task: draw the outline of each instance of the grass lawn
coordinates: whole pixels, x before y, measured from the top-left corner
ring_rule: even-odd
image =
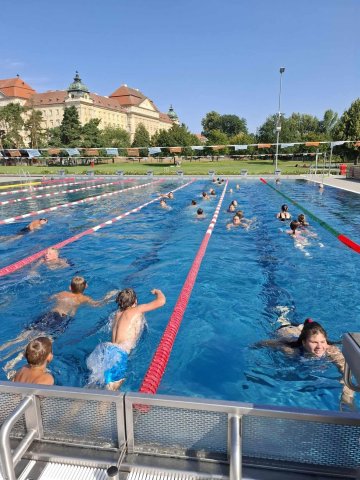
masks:
[[[217,175],[239,175],[242,169],[247,169],[249,174],[257,175],[262,174],[270,174],[274,173],[274,166],[271,160],[233,160],[225,159],[223,160],[210,162],[196,161],[182,161],[181,167],[177,167],[170,163],[124,163],[95,165],[94,170],[87,166],[56,167],[38,166],[0,166],[0,174],[15,175],[33,174],[34,175],[45,175],[58,174],[60,170],[64,170],[66,174],[84,174],[88,171],[93,171],[97,174],[114,174],[119,170],[123,170],[126,175],[142,175],[146,174],[148,170],[152,170],[155,175],[175,175],[177,170],[182,170],[185,175],[207,175],[209,170],[214,170]],[[308,173],[310,162],[306,163],[307,167],[302,167],[303,163],[296,161],[279,161],[278,166],[282,174],[297,174]]]

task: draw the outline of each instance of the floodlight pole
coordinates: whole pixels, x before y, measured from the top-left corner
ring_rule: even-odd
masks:
[[[276,124],[276,130],[277,134],[276,141],[276,146],[275,165],[275,172],[278,168],[278,159],[279,143],[279,139],[281,128],[281,102],[282,82],[282,75],[285,71],[285,67],[281,67],[279,71],[280,73],[280,86],[279,90],[278,109],[278,116]]]

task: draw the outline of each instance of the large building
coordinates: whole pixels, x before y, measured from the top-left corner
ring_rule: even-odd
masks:
[[[174,123],[178,123],[178,118],[171,105],[168,114],[160,112],[154,103],[137,89],[130,88],[126,85],[122,85],[109,96],[102,96],[95,93],[91,93],[87,87],[82,81],[77,71],[74,80],[69,86],[67,90],[55,90],[38,93],[18,76],[10,79],[0,80],[0,108],[10,103],[18,103],[23,106],[40,110],[43,114],[43,127],[47,129],[55,127],[61,124],[65,108],[73,105],[77,108],[81,124],[85,124],[91,119],[96,118],[101,120],[99,128],[112,127],[120,127],[128,131],[133,139],[137,126],[141,123],[145,126],[151,136],[161,129],[168,130]]]

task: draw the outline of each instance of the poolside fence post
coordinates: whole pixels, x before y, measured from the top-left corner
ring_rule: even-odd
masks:
[[[242,480],[241,449],[241,417],[238,415],[231,415],[229,418],[229,427],[230,433],[229,437],[230,441],[230,465],[229,480]]]

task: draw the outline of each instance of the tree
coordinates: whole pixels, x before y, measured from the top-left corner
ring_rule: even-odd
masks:
[[[247,133],[247,124],[246,120],[235,115],[226,114],[221,116],[221,126],[220,130],[227,135],[230,136],[236,135],[240,133]]]
[[[320,122],[320,132],[324,134],[329,138],[327,139],[331,141],[333,132],[336,127],[338,123],[338,114],[332,110],[330,109],[325,111],[323,118]]]
[[[201,122],[203,129],[202,133],[205,137],[209,137],[208,136],[212,130],[221,130],[221,115],[214,111],[212,111],[207,113]]]
[[[82,130],[79,118],[78,112],[75,106],[70,106],[72,107],[65,108],[62,122],[60,126],[60,138],[62,146],[73,147],[78,147],[80,142]]]
[[[103,139],[102,134],[99,128],[100,121],[102,120],[95,118],[89,121],[83,125],[82,130],[82,138],[80,144],[83,147],[99,147],[103,146]]]
[[[352,103],[349,109],[345,111],[341,117],[335,130],[335,134],[339,140],[360,140],[360,98]],[[351,156],[355,156],[355,164],[358,164],[360,154],[359,149],[354,150],[354,147],[348,145],[343,148],[343,151],[347,154]]]
[[[247,134],[247,124],[245,119],[241,118],[236,115],[230,114],[221,115],[215,111],[211,111],[205,115],[205,116],[202,120],[203,131],[202,134],[207,137],[209,136],[211,131],[216,130],[220,131],[224,133],[228,136],[233,136],[237,134],[242,132]]]
[[[161,130],[156,133],[152,138],[152,144],[155,146],[165,147],[178,146],[182,146],[184,147],[198,144],[198,139],[195,135],[190,132],[185,124],[179,125],[175,124],[168,130]]]
[[[31,108],[27,111],[29,116],[25,122],[25,127],[27,131],[30,141],[30,148],[39,148],[45,146],[45,142],[46,134],[45,130],[42,126],[43,120],[43,116],[42,111]]]
[[[101,132],[103,145],[105,147],[126,148],[131,146],[130,138],[130,134],[125,130],[121,128],[106,126]]]
[[[132,145],[134,147],[148,147],[151,145],[151,141],[150,136],[148,131],[142,123],[139,123],[136,128],[134,139]]]
[[[3,132],[2,137],[3,148],[19,148],[23,143],[23,133],[24,121],[22,115],[24,112],[24,108],[20,105],[16,103],[10,103],[0,109],[0,128]]]
[[[61,147],[61,137],[60,126],[58,126],[47,130],[47,142],[48,146],[53,147]]]
[[[229,142],[228,136],[223,132],[219,130],[214,130],[210,131],[208,136],[207,139],[207,145],[227,145]]]

